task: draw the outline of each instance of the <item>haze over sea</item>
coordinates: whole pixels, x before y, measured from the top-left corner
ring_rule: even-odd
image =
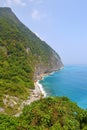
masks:
[[[87,65],[66,65],[63,69],[51,74],[52,75],[46,76],[39,82],[43,85],[43,87],[44,89],[47,94],[47,96],[65,96],[69,97],[72,101],[76,102],[81,108],[87,108]]]

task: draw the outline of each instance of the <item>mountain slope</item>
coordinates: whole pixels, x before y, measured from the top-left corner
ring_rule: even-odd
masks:
[[[33,81],[39,78],[40,74],[49,73],[56,70],[57,70],[64,66],[63,65],[59,56],[56,52],[43,41],[42,41],[32,32],[23,24],[22,24],[11,10],[10,8],[0,8],[0,106],[3,107],[8,107],[3,105],[6,103],[7,106],[7,104],[5,100],[3,99],[8,95],[13,96],[19,98],[20,100],[23,99],[27,98],[29,94],[29,89],[35,88],[34,87]]]

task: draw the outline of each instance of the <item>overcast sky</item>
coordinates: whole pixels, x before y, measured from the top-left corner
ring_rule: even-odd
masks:
[[[18,18],[29,28],[34,32],[43,40],[47,42],[52,48],[56,50],[56,52],[60,55],[62,60],[64,64],[87,64],[87,0],[0,0],[0,6],[3,7],[11,7],[11,8]]]

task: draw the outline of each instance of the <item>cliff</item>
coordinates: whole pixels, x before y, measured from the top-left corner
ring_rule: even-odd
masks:
[[[29,29],[22,23],[20,21],[15,15],[10,8],[0,8],[0,106],[4,107],[4,102],[3,104],[4,97],[14,96],[14,99],[16,96],[19,100],[23,100],[25,99],[29,96],[30,92],[29,90],[34,88],[34,80],[37,80],[41,74],[48,73],[59,69],[64,66],[63,65],[59,56],[47,43],[43,41],[38,37]],[[5,96],[8,95],[10,96]]]
[[[76,105],[77,104],[72,102],[66,97],[50,97],[42,99],[41,99],[41,89],[39,88],[37,83],[34,90],[34,80],[36,80],[43,74],[49,73],[57,70],[64,66],[63,65],[59,56],[56,52],[43,41],[42,41],[32,32],[24,25],[21,23],[11,10],[10,8],[0,8],[0,130],[87,130],[87,110],[84,110],[80,108]],[[16,112],[18,117],[13,117],[12,115],[16,114]],[[24,104],[29,104],[23,109]],[[20,116],[20,113],[23,108],[22,114]],[[36,101],[34,100],[36,100],[40,99],[42,100]],[[34,102],[31,104],[29,103]]]
[[[48,74],[54,71],[56,71],[62,68],[63,66],[62,62],[59,56],[55,51],[51,49],[52,51],[52,52],[51,56],[50,56],[47,64],[44,64],[43,61],[35,66],[34,76],[34,80],[35,78],[36,80],[41,78],[41,75],[46,74]]]

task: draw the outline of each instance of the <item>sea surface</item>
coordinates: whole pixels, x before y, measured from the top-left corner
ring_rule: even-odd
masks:
[[[48,97],[49,96],[66,96],[71,99],[71,100],[75,102],[82,108],[86,109],[87,107],[87,65],[66,65],[64,68],[64,69],[58,71],[53,73],[48,76],[45,76],[40,82],[41,85],[42,83],[43,88],[45,91]]]

